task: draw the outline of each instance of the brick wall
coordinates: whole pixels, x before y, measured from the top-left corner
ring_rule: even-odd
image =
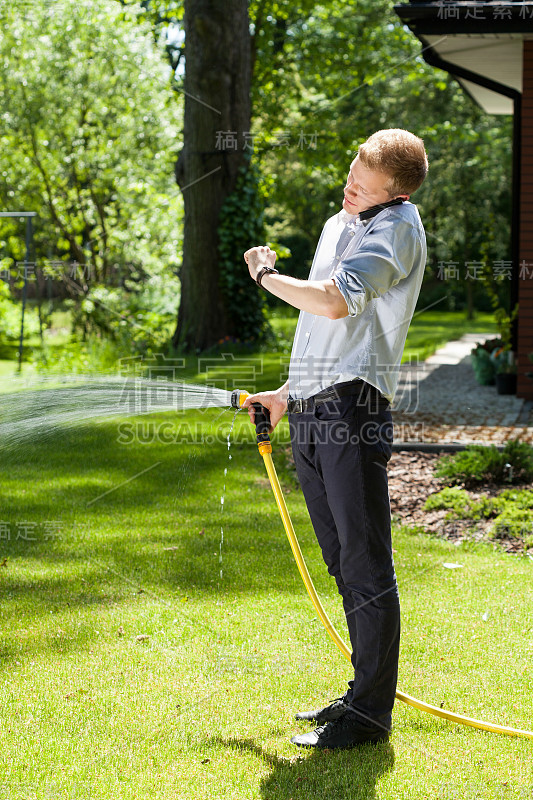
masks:
[[[526,378],[525,372],[533,372],[533,363],[528,360],[527,355],[533,352],[533,41],[526,39],[523,43],[523,83],[521,137],[521,179],[520,202],[520,264],[525,265],[526,269],[520,269],[518,292],[519,311],[518,320],[518,377],[517,396],[533,400],[533,380]]]

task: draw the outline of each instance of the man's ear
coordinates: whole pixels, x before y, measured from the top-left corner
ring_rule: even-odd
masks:
[[[410,196],[411,195],[400,195],[395,198],[395,199],[408,200],[409,200]]]

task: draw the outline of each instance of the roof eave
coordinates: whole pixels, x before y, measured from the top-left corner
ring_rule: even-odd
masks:
[[[498,3],[497,7],[487,3],[465,2],[455,3],[429,2],[421,3],[395,4],[394,9],[399,18],[417,35],[476,34],[518,34],[533,33],[533,2],[515,3]],[[463,13],[457,18],[445,18],[453,6]],[[486,14],[485,18],[466,17],[466,12],[482,11]],[[511,16],[501,17],[502,7],[509,11]]]

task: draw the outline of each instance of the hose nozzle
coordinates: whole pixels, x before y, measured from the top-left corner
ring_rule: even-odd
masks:
[[[241,408],[244,402],[249,395],[249,393],[244,390],[237,389],[232,392],[231,397],[231,406],[238,409]]]
[[[254,413],[254,419],[257,437],[257,443],[261,454],[268,452],[272,452],[269,433],[270,429],[270,414],[267,408],[259,403],[253,403]],[[231,406],[239,410],[248,396],[249,398],[249,393],[244,390],[235,389],[231,395]]]

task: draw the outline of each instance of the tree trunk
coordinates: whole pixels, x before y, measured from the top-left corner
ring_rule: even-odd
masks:
[[[235,187],[238,169],[245,159],[244,135],[250,128],[250,93],[251,75],[250,38],[247,0],[185,0],[185,89],[184,145],[175,167],[176,178],[184,197],[184,234],[183,259],[180,272],[181,298],[173,344],[189,350],[204,350],[228,334],[227,314],[219,287],[218,239],[217,228],[222,204]]]

